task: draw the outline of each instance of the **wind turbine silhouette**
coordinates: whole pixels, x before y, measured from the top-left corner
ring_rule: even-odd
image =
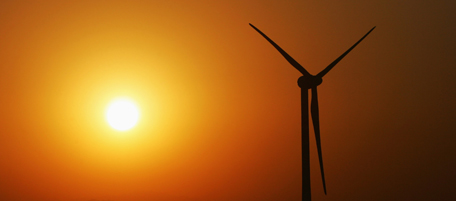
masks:
[[[298,80],[298,85],[301,89],[302,133],[301,143],[302,151],[302,200],[311,201],[310,178],[309,133],[308,89],[311,89],[312,96],[311,97],[311,113],[315,136],[322,180],[325,196],[326,194],[326,187],[323,164],[321,145],[319,121],[318,97],[317,86],[321,84],[323,76],[325,75],[341,60],[365,38],[376,28],[374,27],[368,32],[364,36],[345,52],[330,64],[326,68],[316,75],[312,75],[306,70],[271,39],[253,25],[248,23],[252,27],[274,46],[291,65],[303,74]]]

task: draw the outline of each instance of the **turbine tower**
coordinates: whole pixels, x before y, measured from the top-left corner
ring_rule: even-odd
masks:
[[[330,64],[326,68],[316,75],[312,75],[306,70],[271,39],[253,25],[249,24],[277,49],[288,62],[295,68],[303,74],[298,80],[298,85],[301,89],[301,93],[302,129],[301,143],[302,151],[302,201],[311,201],[310,171],[309,134],[309,121],[308,90],[310,89],[312,94],[311,99],[310,112],[314,129],[321,174],[324,191],[326,195],[326,187],[323,164],[321,145],[320,135],[319,118],[318,99],[317,86],[321,84],[323,76],[325,75],[369,34],[376,28],[374,27],[368,32],[364,36],[345,52]]]

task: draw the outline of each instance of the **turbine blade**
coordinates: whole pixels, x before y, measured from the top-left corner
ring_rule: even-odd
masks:
[[[319,118],[318,99],[318,95],[316,86],[311,89],[312,93],[311,104],[311,113],[314,130],[316,142],[317,144],[317,148],[319,160],[321,173],[323,186],[325,195],[326,195],[326,188],[324,172],[322,155],[321,142],[320,135]]]
[[[374,30],[376,28],[375,26],[366,34],[357,42],[345,52],[339,57],[335,60],[323,70],[319,73],[318,72],[317,76],[322,77],[326,74],[341,60],[353,49],[366,37],[370,34],[370,32]]]
[[[249,23],[249,25],[253,28],[258,32],[275,47],[285,58],[288,62],[305,76],[311,76],[303,67],[288,54],[280,47],[273,41],[267,36],[253,25]]]

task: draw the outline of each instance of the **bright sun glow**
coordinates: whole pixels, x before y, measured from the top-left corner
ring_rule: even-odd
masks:
[[[139,119],[139,112],[138,108],[133,101],[130,100],[125,98],[120,98],[122,99],[116,99],[111,102],[108,107],[106,114],[107,121],[111,127],[117,130],[121,131],[125,131],[130,129],[134,127],[137,123]]]

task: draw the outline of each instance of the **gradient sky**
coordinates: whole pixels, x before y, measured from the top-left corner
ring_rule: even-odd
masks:
[[[312,200],[340,201],[456,200],[456,105],[456,1],[409,0],[397,1],[387,0],[307,1],[303,0],[147,1],[6,1],[0,3],[0,199],[12,201],[82,201],[97,200],[126,201],[204,201],[301,200],[300,109],[300,90],[296,82],[300,74],[270,44],[247,24],[252,23],[274,40],[312,74],[316,74],[351,46],[373,26],[378,27],[327,75],[319,89],[322,145],[328,195],[323,194],[314,138],[311,137]],[[141,109],[142,117],[136,129],[122,133],[112,130],[103,118],[108,101],[120,96],[127,96],[135,100]]]

